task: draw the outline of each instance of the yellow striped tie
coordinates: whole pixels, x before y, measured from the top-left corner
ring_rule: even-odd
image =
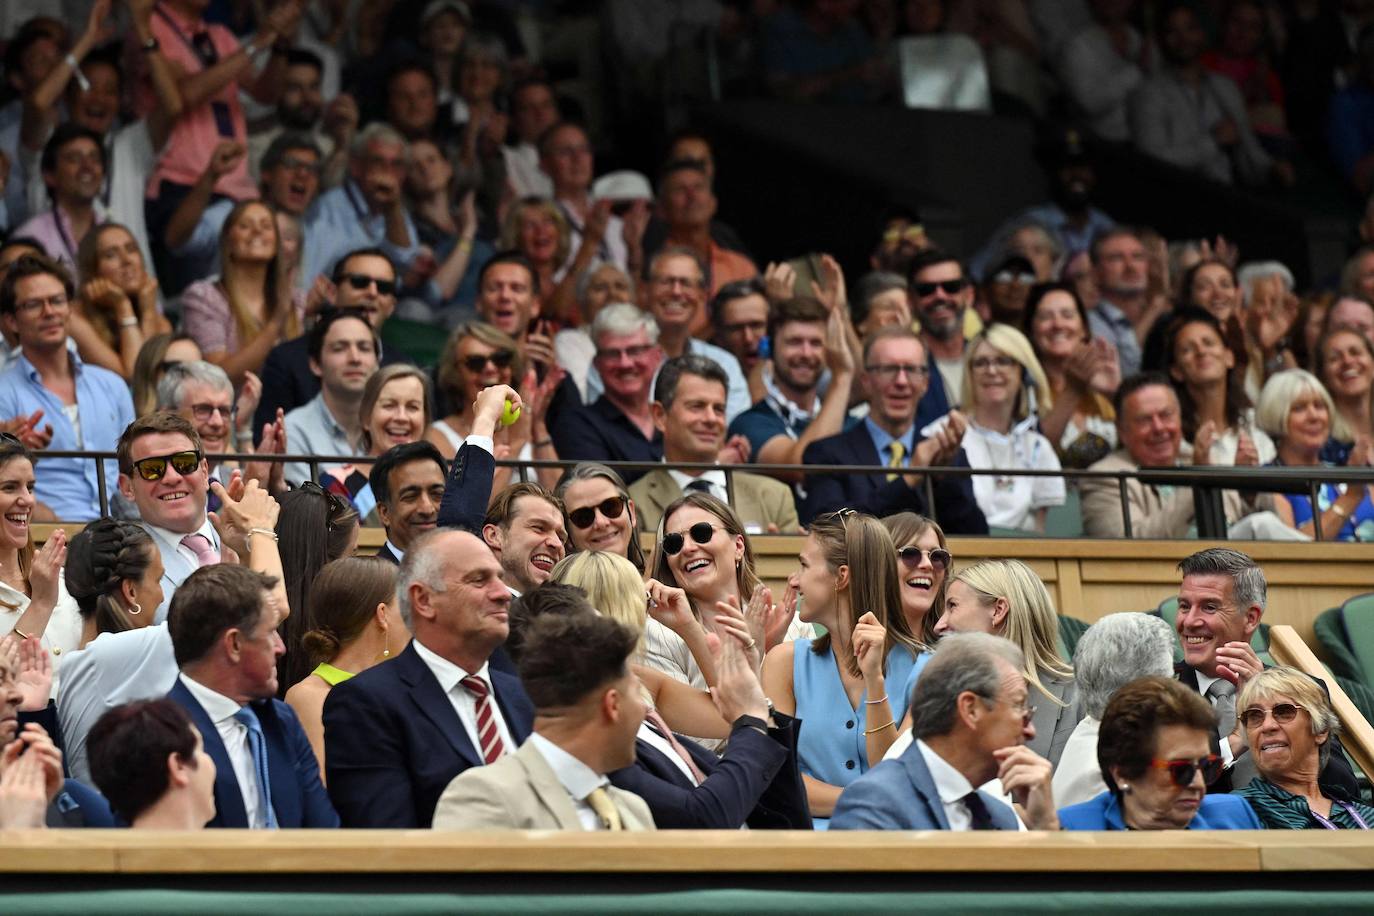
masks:
[[[888,467],[899,468],[903,466],[903,461],[905,454],[904,444],[900,441],[894,440],[890,445],[891,457],[887,464]],[[897,479],[898,473],[888,473],[886,480],[891,481]]]

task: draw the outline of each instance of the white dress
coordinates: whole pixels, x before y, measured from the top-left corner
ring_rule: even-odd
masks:
[[[56,696],[62,664],[65,657],[79,646],[82,633],[82,621],[75,600],[66,592],[64,575],[59,575],[58,598],[46,629],[42,637],[42,644],[51,653],[53,670],[52,696]],[[10,634],[30,604],[29,597],[4,583],[0,583],[0,602],[13,607],[0,606],[0,636]]]

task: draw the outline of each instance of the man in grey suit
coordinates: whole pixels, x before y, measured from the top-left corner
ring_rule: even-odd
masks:
[[[197,568],[220,562],[222,545],[218,533],[210,522],[206,511],[209,482],[209,470],[201,440],[190,420],[170,411],[158,411],[135,420],[125,429],[117,445],[120,493],[137,507],[143,527],[148,530],[158,548],[163,569],[161,580],[164,601],[157,609],[153,623],[164,623],[175,590]]]
[[[1023,745],[1035,734],[1022,650],[1004,638],[983,633],[962,633],[944,637],[917,681],[911,705],[913,744],[900,757],[882,762],[843,791],[835,808],[829,829],[968,830],[1019,830],[1018,816],[1032,829],[1057,830],[1059,825],[1052,793],[1050,764]],[[1002,791],[1013,797],[1017,812],[979,787],[996,777],[1000,778]]]
[[[433,820],[434,829],[652,830],[656,828],[648,806],[639,796],[611,785],[606,774],[634,763],[636,735],[647,711],[641,689],[627,662],[638,641],[630,629],[606,617],[588,613],[541,616],[530,626],[519,661],[519,674],[536,711],[533,733],[517,752],[488,765],[467,770],[452,780],[439,800]]]
[[[726,398],[729,381],[725,371],[707,356],[688,354],[668,360],[660,369],[651,406],[654,423],[663,434],[665,462],[731,463],[742,464],[748,460],[748,441],[741,435],[726,443]],[[728,499],[725,474],[720,468],[702,471],[662,469],[649,472],[628,488],[639,514],[639,524],[644,530],[655,531],[666,507],[687,492],[702,491],[732,505],[748,533],[796,533],[800,525],[791,490],[779,481],[759,475],[741,472],[733,473],[733,500]]]

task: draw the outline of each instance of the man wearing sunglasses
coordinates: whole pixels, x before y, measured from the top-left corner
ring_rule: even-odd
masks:
[[[360,309],[377,335],[394,311],[396,303],[396,271],[387,253],[378,248],[361,248],[344,255],[335,266],[331,281],[321,281],[329,294],[334,309]],[[309,334],[305,334],[277,345],[269,352],[260,374],[263,385],[263,392],[252,421],[255,438],[260,435],[264,426],[275,420],[278,408],[287,413],[307,403],[320,392],[320,377],[310,370]],[[405,360],[405,355],[393,349],[389,351],[381,348],[378,340],[379,366]]]
[[[287,413],[285,419],[288,447],[296,454],[353,455],[356,451],[360,428],[359,408],[367,381],[377,369],[377,340],[375,332],[360,310],[335,310],[320,317],[309,335],[310,369],[320,378],[320,392],[310,402]],[[285,480],[293,485],[312,478],[309,464],[293,461],[285,468]]]
[[[117,444],[119,492],[136,506],[143,527],[148,530],[160,552],[164,571],[161,581],[164,598],[154,617],[154,624],[165,621],[174,591],[198,568],[221,562],[221,537],[209,520],[206,509],[209,486],[209,472],[201,439],[190,421],[171,411],[158,411],[131,422]]]
[[[44,256],[26,255],[14,261],[0,286],[0,327],[17,338],[22,351],[0,376],[0,417],[29,417],[40,411],[52,428],[51,449],[112,451],[123,429],[135,419],[133,405],[126,382],[113,372],[83,362],[73,347],[69,347],[68,325],[74,288],[70,277],[62,266]],[[96,464],[91,460],[43,458],[36,485],[36,497],[63,521],[89,521],[101,516]],[[106,482],[116,478],[117,466],[110,460],[105,465]]]
[[[928,355],[928,386],[920,401],[916,419],[917,428],[924,428],[960,404],[964,361],[968,331],[965,322],[975,298],[975,291],[960,261],[950,254],[932,246],[913,256],[909,276],[910,301],[914,315],[920,326],[920,340]]]
[[[1243,734],[1236,728],[1237,714],[1235,699],[1240,687],[1266,667],[1251,644],[1265,608],[1267,586],[1263,572],[1251,557],[1230,548],[1209,548],[1190,555],[1177,565],[1182,574],[1175,623],[1185,660],[1175,665],[1178,680],[1204,696],[1214,707],[1218,721],[1218,748],[1227,770],[1207,791],[1226,792],[1248,785],[1257,773]],[[1357,783],[1338,737],[1332,734],[1332,752],[1319,777],[1322,784],[1336,784],[1354,798],[1359,798]]]
[[[930,375],[923,346],[911,329],[893,326],[876,331],[865,343],[862,381],[869,394],[869,416],[845,432],[813,442],[803,453],[804,464],[820,466],[806,477],[806,498],[801,515],[804,524],[819,514],[845,507],[880,516],[908,510],[930,516],[921,469],[936,466],[969,466],[960,444],[965,423],[957,411],[950,411],[950,422],[929,438],[920,438],[915,414]],[[987,534],[987,523],[974,498],[970,478],[938,478],[932,481],[935,514],[946,533]],[[883,465],[900,470],[871,474],[845,474],[825,471],[824,465]]]
[[[960,633],[941,638],[932,658],[920,674],[910,711],[914,741],[899,757],[884,761],[844,789],[836,805],[829,830],[1018,830],[1023,828],[1058,831],[1059,822],[1051,786],[1052,765],[1024,745],[1035,736],[1031,690],[1022,672],[1026,666],[1021,649],[1007,639],[984,633]],[[1002,793],[1019,805],[1019,813],[981,787],[998,778]]]
[[[728,378],[720,367],[704,356],[688,355],[668,360],[659,371],[652,408],[655,425],[663,435],[665,463],[716,463],[725,442],[725,403]],[[761,475],[739,472],[733,474],[733,500],[729,499],[724,470],[691,471],[668,468],[649,472],[628,488],[638,510],[641,529],[655,531],[666,507],[687,491],[704,492],[731,504],[749,533],[796,533],[799,521],[791,491],[784,483]]]

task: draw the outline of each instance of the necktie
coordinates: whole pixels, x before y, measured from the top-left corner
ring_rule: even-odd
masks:
[[[199,567],[215,564],[221,561],[220,553],[205,535],[198,533],[193,533],[182,538],[180,544],[186,547],[194,553]]]
[[[894,440],[890,445],[891,458],[887,463],[887,467],[898,468],[903,466],[903,460],[905,456],[905,448],[903,442]],[[886,480],[891,481],[897,479],[898,474],[894,473],[889,473]]]
[[[459,683],[473,695],[476,701],[476,719],[481,755],[485,763],[489,764],[493,763],[506,753],[495,718],[496,713],[487,684],[481,678],[474,676],[466,676]]]
[[[1236,723],[1235,696],[1236,686],[1224,678],[1219,678],[1208,687],[1206,695],[1211,702],[1216,712],[1218,720],[1218,732],[1221,739],[1225,740],[1235,729]]]
[[[271,799],[271,786],[265,738],[259,719],[250,707],[242,707],[234,714],[234,718],[246,727],[249,747],[256,773],[261,801],[265,812],[267,829],[275,829],[278,825]]]
[[[712,496],[712,490],[711,483],[707,480],[699,478],[690,482],[687,486],[686,490],[705,493]]]
[[[995,829],[989,810],[976,790],[963,797],[963,801],[971,817],[971,830],[991,830]]]
[[[618,812],[608,793],[604,787],[598,787],[589,794],[585,800],[599,818],[605,830],[619,831],[624,829]]]
[[[705,775],[700,769],[684,746],[679,742],[666,722],[655,708],[649,706],[646,710],[645,718],[649,721],[652,729],[669,742],[673,750],[683,761],[691,773],[695,782],[699,785],[706,779]]]

